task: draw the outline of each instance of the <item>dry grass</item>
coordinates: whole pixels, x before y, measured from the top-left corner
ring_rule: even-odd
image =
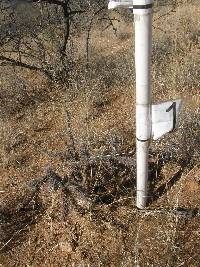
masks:
[[[102,33],[94,30],[91,41],[90,59],[91,69],[85,74],[83,70],[84,59],[77,55],[77,70],[68,90],[61,90],[58,85],[52,88],[43,77],[27,72],[17,71],[11,76],[10,70],[2,69],[2,77],[0,87],[1,114],[0,149],[0,200],[0,265],[5,266],[117,266],[171,266],[198,267],[200,262],[199,251],[200,237],[199,230],[200,179],[199,153],[200,149],[199,100],[199,20],[197,14],[198,4],[187,3],[187,6],[180,6],[177,11],[154,22],[153,73],[153,100],[157,101],[180,97],[184,99],[184,107],[181,114],[179,131],[165,137],[161,141],[152,143],[151,158],[151,179],[150,188],[152,196],[148,211],[139,211],[134,207],[135,195],[135,169],[134,160],[135,140],[135,123],[134,86],[132,48],[131,22],[122,22],[118,24],[117,37],[110,31]],[[42,176],[50,166],[60,176],[62,186],[52,187],[52,179],[32,188],[33,181]],[[154,15],[154,19],[168,11],[167,6]],[[77,47],[84,37],[79,35],[76,40]],[[74,182],[82,186],[80,190],[74,187]],[[72,116],[66,119],[66,112]],[[113,156],[105,159],[107,153]],[[115,156],[118,152],[121,158]]]

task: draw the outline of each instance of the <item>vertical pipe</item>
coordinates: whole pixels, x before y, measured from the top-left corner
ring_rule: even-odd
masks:
[[[149,145],[149,141],[151,137],[151,59],[152,37],[152,8],[153,0],[134,0],[133,3],[133,9],[135,24],[135,57],[136,79],[136,137],[137,171],[137,195],[136,206],[141,209],[145,208],[147,204],[147,198],[148,194],[147,190],[148,174],[148,163]]]

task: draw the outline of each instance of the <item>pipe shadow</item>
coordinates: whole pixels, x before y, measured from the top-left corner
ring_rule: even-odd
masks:
[[[149,190],[150,194],[150,196],[148,202],[148,206],[165,194],[180,180],[183,172],[188,165],[192,169],[191,162],[192,157],[188,157],[187,159],[180,161],[182,162],[177,162],[180,166],[181,167],[179,171],[173,175],[169,181],[165,182],[155,190],[156,181],[159,179],[159,181],[164,179],[163,178],[161,172],[163,166],[167,163],[171,161],[170,157],[167,157],[167,160],[162,160],[160,163],[159,160],[157,165],[156,167],[154,163],[151,167],[150,182]],[[156,179],[154,178],[157,177]]]
[[[172,176],[172,177],[168,182],[164,183],[157,189],[152,194],[148,202],[148,205],[151,205],[154,201],[158,200],[158,199],[169,191],[180,179],[182,175],[183,171],[182,167],[176,174]]]

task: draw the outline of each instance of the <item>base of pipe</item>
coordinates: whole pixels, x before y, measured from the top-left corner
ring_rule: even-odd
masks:
[[[137,190],[136,208],[137,207],[139,209],[145,209],[147,206],[147,201],[148,197],[144,195],[144,192],[138,192]]]

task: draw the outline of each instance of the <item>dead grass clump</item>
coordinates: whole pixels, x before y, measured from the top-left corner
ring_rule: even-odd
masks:
[[[196,4],[188,4],[186,9],[185,5],[180,5],[176,10],[176,12],[170,12],[168,7],[154,16],[155,21],[154,23],[155,31],[154,29],[153,48],[153,60],[154,88],[153,92],[154,96],[158,95],[162,96],[171,94],[170,96],[176,97],[182,94],[198,94],[199,86],[199,59],[197,55],[198,53],[199,39],[199,22],[196,16]],[[160,21],[162,21],[165,27],[161,27]],[[161,18],[157,20],[157,16],[161,16]],[[166,17],[165,14],[169,14]]]
[[[118,161],[113,159],[91,158],[86,161],[85,157],[78,162],[68,161],[68,175],[62,178],[53,172],[48,170],[47,175],[26,184],[27,191],[20,189],[20,193],[16,198],[15,202],[11,196],[1,207],[1,229],[4,233],[1,237],[1,251],[3,258],[14,252],[16,256],[15,260],[21,264],[25,260],[16,254],[19,246],[23,249],[31,232],[35,232],[35,227],[41,232],[35,224],[40,225],[40,221],[44,223],[44,227],[47,231],[44,237],[40,236],[35,238],[40,240],[48,238],[41,252],[43,253],[53,245],[57,246],[55,235],[56,228],[60,232],[62,224],[66,231],[70,231],[68,234],[71,241],[61,242],[59,233],[59,246],[64,253],[70,253],[69,258],[72,253],[79,246],[82,252],[82,259],[87,258],[88,253],[84,243],[80,244],[81,241],[80,232],[74,233],[76,229],[75,217],[71,219],[75,228],[70,228],[68,223],[66,229],[66,221],[70,220],[71,213],[75,211],[83,215],[93,210],[96,205],[113,202],[114,198],[116,200],[123,194],[127,195],[132,186],[131,176],[128,181],[127,173],[131,173],[130,168],[122,157]],[[37,252],[30,252],[36,244],[29,244],[28,252],[33,253]],[[48,233],[48,224],[51,223],[51,233]],[[47,261],[54,261],[52,255]],[[115,226],[121,223],[113,222]],[[119,177],[116,181],[114,178]],[[106,261],[110,261],[109,257]],[[126,178],[123,181],[122,177]],[[110,242],[113,242],[111,237]],[[76,255],[75,262],[78,256]]]
[[[43,77],[38,77],[38,75],[34,74],[30,78],[30,72],[26,71],[20,73],[16,72],[13,76],[10,72],[5,71],[1,80],[0,87],[0,103],[1,119],[6,120],[15,116],[18,118],[22,118],[25,114],[30,113],[32,109],[36,109],[38,105],[42,103],[49,102],[56,98],[57,93],[55,89],[53,93],[51,87]]]
[[[198,266],[199,255],[193,247],[198,246],[198,235],[195,234],[198,231],[197,212],[194,213],[183,209],[159,209],[143,211],[138,211],[128,202],[117,202],[112,205],[103,205],[94,207],[85,212],[73,202],[69,202],[69,194],[67,198],[63,198],[64,194],[59,188],[51,187],[56,185],[49,180],[49,182],[43,180],[43,184],[37,192],[37,200],[33,198],[26,203],[26,206],[17,204],[18,208],[10,213],[12,220],[6,217],[7,225],[11,220],[15,231],[4,245],[4,251],[1,258],[3,264],[10,266],[13,264],[25,265],[26,264],[40,266],[57,266],[61,265],[70,266],[75,266],[80,264],[92,266],[120,266],[124,264],[131,267],[137,264],[143,265],[147,264],[164,266],[168,264],[175,266],[185,262],[185,266]],[[34,185],[39,187],[39,179]],[[5,215],[4,217],[3,226],[5,223]],[[11,226],[10,231],[14,229]]]
[[[198,110],[194,111],[190,108],[185,110],[182,114],[181,121],[179,126],[179,130],[175,133],[173,139],[166,136],[160,143],[156,144],[158,150],[161,150],[170,155],[171,159],[179,164],[182,168],[186,169],[186,168],[190,169],[194,167],[198,163],[200,147],[200,128],[199,121],[200,115]]]
[[[2,263],[10,266],[16,263],[20,265],[31,264],[38,266],[56,266],[66,264],[70,266],[81,264],[87,264],[91,266],[119,266],[123,263],[128,266],[148,264],[164,266],[168,264],[177,265],[184,262],[193,266],[198,262],[198,256],[193,250],[189,250],[190,260],[185,255],[187,248],[191,246],[192,239],[186,240],[181,233],[186,230],[194,238],[196,232],[192,232],[188,225],[192,224],[198,229],[196,218],[198,210],[181,209],[180,204],[173,206],[172,201],[164,203],[162,196],[168,196],[171,190],[180,179],[185,167],[184,164],[176,179],[173,179],[173,171],[169,176],[169,172],[165,175],[163,170],[167,162],[171,170],[175,161],[179,164],[181,155],[183,161],[188,159],[189,152],[185,154],[173,154],[171,150],[163,154],[158,152],[152,153],[152,161],[151,165],[152,175],[158,177],[154,181],[153,197],[159,195],[162,204],[165,203],[165,208],[169,203],[169,209],[157,207],[159,201],[155,203],[154,197],[149,210],[140,213],[132,206],[135,196],[135,166],[132,156],[123,155],[123,145],[116,139],[111,140],[105,150],[94,155],[86,145],[79,150],[73,140],[73,132],[69,133],[68,152],[62,155],[62,163],[66,168],[65,176],[61,176],[49,170],[45,176],[26,183],[24,189],[18,184],[18,194],[14,189],[15,202],[12,193],[8,194],[8,198],[1,207],[1,229],[4,233],[1,237],[1,250]],[[185,143],[184,138],[179,140],[178,147],[183,147],[181,140]],[[194,121],[194,117],[190,117],[189,122]],[[176,200],[180,198],[177,193]],[[200,136],[196,131],[196,137]],[[68,124],[69,130],[72,125]],[[159,185],[157,180],[162,181]]]

